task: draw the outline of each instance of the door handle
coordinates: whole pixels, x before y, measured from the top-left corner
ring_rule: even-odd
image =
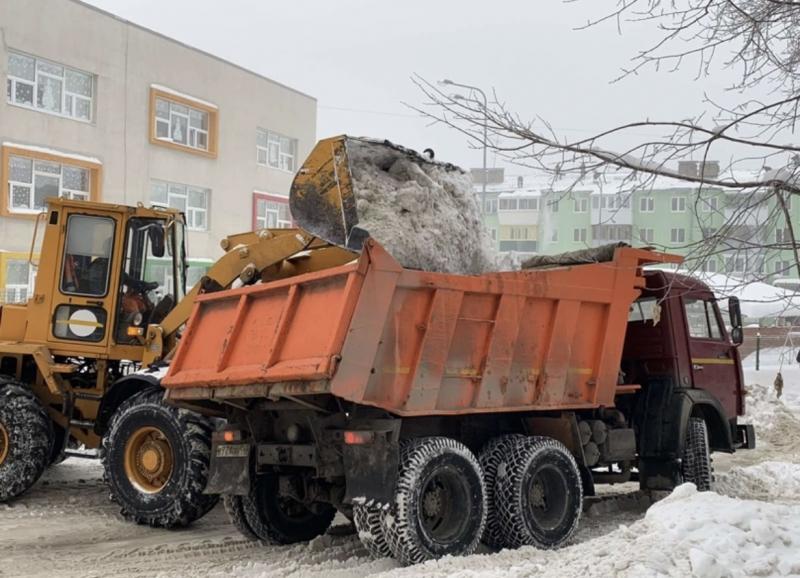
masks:
[[[104,306],[104,302],[100,300],[87,300],[86,303],[88,305],[92,305],[98,307],[102,307]]]
[[[719,353],[717,356],[718,359],[729,359],[730,357],[730,353],[728,352],[721,352],[723,353]]]
[[[693,364],[691,368],[695,371],[699,371],[704,369],[704,365],[697,364]]]

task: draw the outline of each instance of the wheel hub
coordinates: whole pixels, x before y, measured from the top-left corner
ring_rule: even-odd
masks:
[[[8,454],[10,444],[9,441],[9,436],[4,424],[0,423],[0,465],[4,462]]]
[[[440,487],[436,487],[426,492],[423,501],[423,511],[426,517],[435,517],[441,512],[442,506],[442,495],[441,497],[442,490]]]
[[[125,468],[129,481],[142,492],[149,493],[157,493],[166,485],[170,478],[174,467],[172,449],[163,432],[154,427],[142,427],[135,431],[126,443],[125,452]]]

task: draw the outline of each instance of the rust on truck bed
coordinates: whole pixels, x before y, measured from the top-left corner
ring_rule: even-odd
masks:
[[[467,276],[404,269],[375,241],[370,239],[356,262],[279,281],[200,296],[164,383],[170,399],[274,398],[329,394],[360,404],[371,405],[402,416],[588,408],[614,405],[629,308],[644,286],[641,266],[652,263],[679,263],[679,256],[626,247],[616,248],[612,262]]]

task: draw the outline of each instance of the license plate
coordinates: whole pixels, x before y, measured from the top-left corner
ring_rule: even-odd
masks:
[[[245,444],[231,444],[229,445],[219,445],[216,449],[216,457],[223,458],[244,458],[249,456],[249,445]]]

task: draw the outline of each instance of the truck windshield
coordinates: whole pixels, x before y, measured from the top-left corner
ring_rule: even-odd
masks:
[[[134,218],[129,221],[127,230],[116,327],[116,339],[118,343],[138,343],[149,324],[160,323],[184,294],[183,251],[182,235],[175,233],[181,228],[176,224],[168,226],[166,220],[151,218]],[[176,244],[177,236],[181,237],[180,245]]]

